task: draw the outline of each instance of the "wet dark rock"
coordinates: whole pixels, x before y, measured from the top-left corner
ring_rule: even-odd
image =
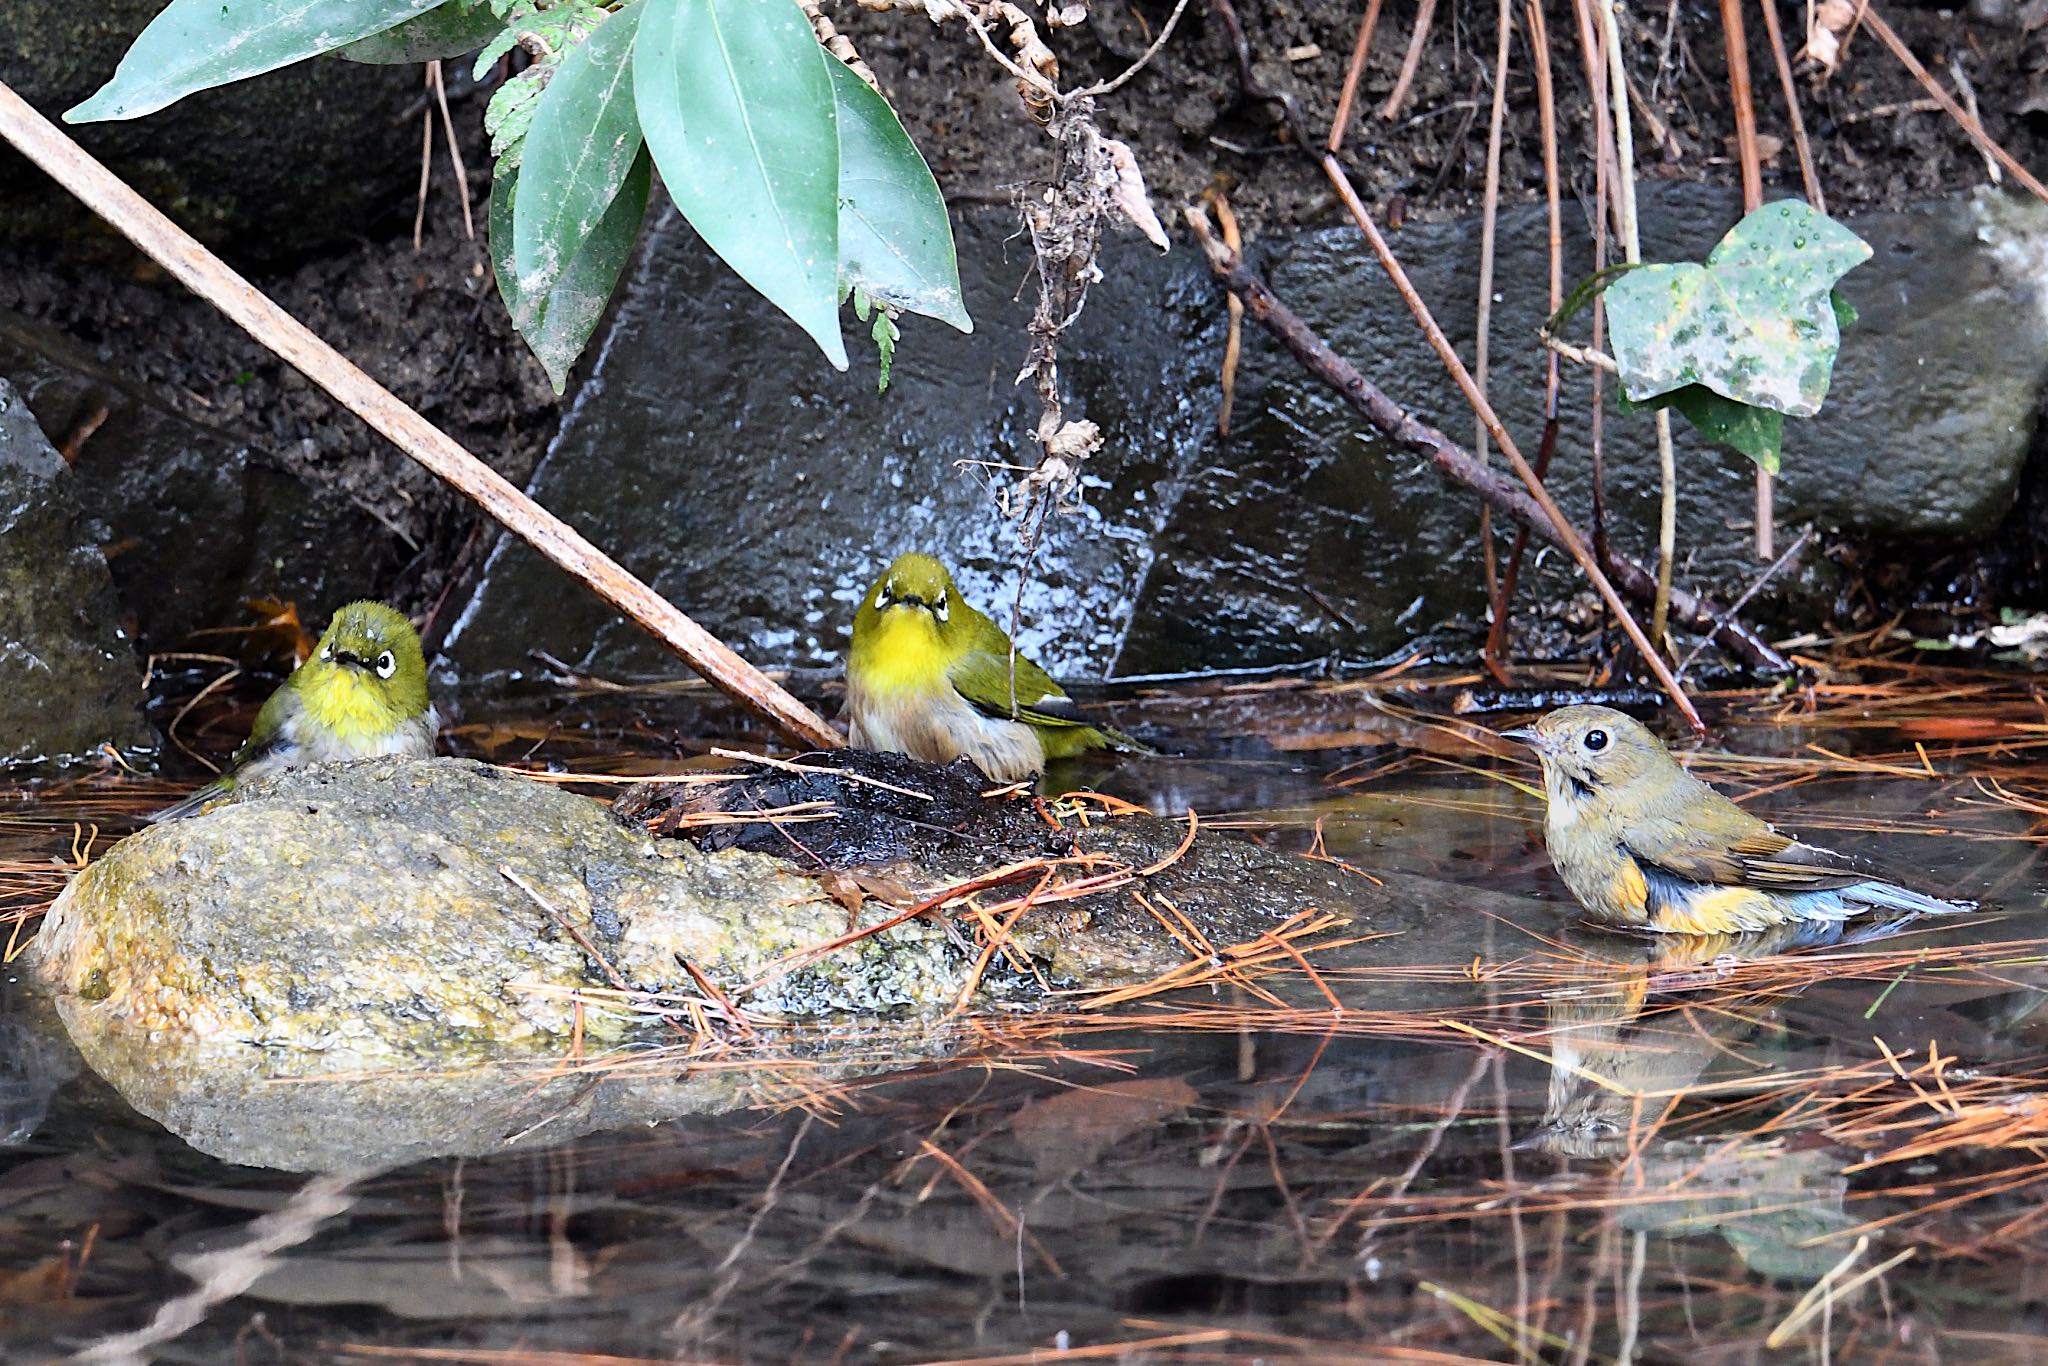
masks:
[[[1002,617],[1014,592],[1015,535],[992,508],[989,471],[957,468],[959,460],[1029,463],[1032,402],[1012,385],[1028,298],[1012,301],[1026,264],[1002,211],[968,213],[960,235],[962,272],[979,331],[966,339],[912,319],[888,395],[874,396],[865,360],[837,376],[670,218],[657,228],[604,349],[532,489],[712,629],[761,663],[828,665],[843,649],[858,593],[895,552],[930,547],[952,558],[969,598]],[[1469,649],[1472,636],[1439,629],[1480,618],[1478,506],[1413,457],[1393,452],[1250,325],[1231,439],[1214,437],[1220,308],[1196,257],[1115,236],[1105,247],[1105,275],[1061,353],[1077,411],[1101,423],[1111,442],[1091,463],[1084,512],[1051,520],[1023,598],[1024,644],[1058,674],[1131,674],[1376,656],[1423,639]],[[2048,360],[2047,211],[1990,195],[1849,220],[1877,252],[1842,284],[1857,309],[1822,417],[1789,423],[1778,507],[1783,546],[1802,522],[1871,540],[1967,542],[1987,536],[2013,501]],[[1348,227],[1253,244],[1278,293],[1390,394],[1469,443],[1469,412],[1375,262]],[[521,547],[500,547],[447,650],[461,677],[521,672],[536,646],[599,675],[665,675],[676,667],[649,642]],[[1491,390],[1527,454],[1537,447],[1545,355],[1535,340],[1547,271],[1540,204],[1502,211]],[[1749,463],[1706,447],[1679,421],[1681,579],[1731,599],[1755,579]],[[1478,225],[1470,221],[1409,224],[1393,243],[1456,345],[1471,354]],[[1616,543],[1639,556],[1653,551],[1657,467],[1649,415],[1616,415],[1609,385],[1606,450]],[[1733,193],[1699,186],[1644,186],[1645,255],[1696,260],[1741,216]],[[1589,513],[1586,375],[1571,370],[1552,485],[1584,526]],[[1812,554],[1749,610],[1765,619],[1813,621],[1834,582]],[[1561,601],[1581,588],[1552,555],[1534,570],[1535,594]],[[1568,279],[1591,268],[1584,230],[1568,226]]]
[[[370,595],[395,565],[375,520],[338,490],[315,485],[277,467],[230,435],[198,425],[170,410],[147,387],[109,371],[75,343],[45,325],[0,310],[0,376],[16,386],[47,437],[70,452],[75,494],[110,570],[125,613],[117,616],[146,652],[190,647],[194,631],[241,622],[246,598],[272,596],[302,601],[310,615],[355,597]]]
[[[46,438],[19,394],[0,378],[0,764],[60,762],[91,755],[104,744],[139,750],[151,740],[141,714],[141,668],[132,641],[120,626],[121,614],[105,560],[78,503],[76,477]]]
[[[1015,532],[995,511],[991,491],[1016,477],[985,462],[1023,463],[1037,409],[1027,391],[1013,387],[1029,312],[1029,252],[1006,212],[956,215],[966,300],[977,331],[965,336],[929,319],[906,318],[888,393],[877,396],[873,348],[860,342],[849,374],[835,373],[802,336],[706,251],[670,210],[657,218],[596,363],[531,487],[538,498],[753,660],[820,664],[838,657],[860,593],[899,550],[932,548],[947,557],[968,597],[1004,620],[1014,588]],[[1127,605],[1140,590],[1178,488],[1199,464],[1211,414],[1207,393],[1220,317],[1190,255],[1119,242],[1107,276],[1070,332],[1060,371],[1077,405],[1109,434],[1109,446],[1090,466],[1086,509],[1050,520],[1025,602],[1021,644],[1058,673],[1101,671],[1117,654]],[[522,545],[501,544],[445,649],[463,679],[528,670],[533,649],[605,674],[668,675],[677,667],[669,655]]]
[[[422,97],[417,67],[368,67],[327,57],[193,96],[142,119],[68,127],[69,133],[180,224],[214,245],[232,244],[242,256],[276,260],[303,255],[366,231],[418,174],[418,120],[405,116]],[[117,0],[83,5],[54,0],[8,0],[0,6],[0,79],[53,121],[108,80],[133,39],[163,7],[162,0]],[[37,170],[10,151],[0,153],[0,184],[9,185],[8,212],[0,217],[0,236],[63,244],[69,253],[99,242],[108,253],[127,253],[113,233]]]

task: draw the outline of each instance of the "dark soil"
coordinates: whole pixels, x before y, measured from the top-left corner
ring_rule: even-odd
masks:
[[[1177,205],[1222,179],[1246,228],[1334,218],[1337,205],[1323,176],[1295,146],[1275,101],[1246,97],[1237,55],[1212,0],[1192,0],[1168,46],[1123,88],[1099,100],[1099,122],[1136,149],[1155,201]],[[1361,196],[1385,216],[1458,214],[1479,205],[1483,191],[1496,29],[1495,6],[1462,0],[1439,6],[1410,92],[1391,121],[1379,113],[1395,83],[1417,14],[1412,0],[1388,0],[1377,25],[1342,154]],[[969,33],[955,25],[936,33],[918,15],[847,10],[838,19],[876,71],[949,197],[1004,200],[1019,183],[1051,173],[1053,149],[1023,116],[1021,101]],[[1941,112],[1886,112],[1927,99],[1925,91],[1870,33],[1853,36],[1843,68],[1824,85],[1800,78],[1802,113],[1829,208],[1895,208],[1985,182],[1985,161],[1959,127]],[[1634,85],[1671,133],[1661,154],[1637,106],[1639,176],[1737,183],[1725,42],[1716,4],[1674,3],[1629,8],[1622,42]],[[1996,19],[1890,4],[1885,11],[1902,38],[1953,95],[1949,64],[1960,57],[1989,132],[2031,170],[2048,166],[2048,94],[2048,24],[2023,31],[2024,15],[2001,2],[1977,7]],[[1253,77],[1261,91],[1293,97],[1308,135],[1320,143],[1333,121],[1363,2],[1236,0]],[[1050,34],[1069,88],[1116,76],[1138,58],[1174,9],[1170,0],[1117,0],[1092,5],[1088,24]],[[1552,1],[1544,6],[1560,131],[1560,163],[1581,201],[1591,203],[1592,109],[1573,6]],[[1542,158],[1532,57],[1518,3],[1516,41],[1511,47],[1501,177],[1505,199],[1541,196]],[[1800,174],[1761,11],[1745,6],[1748,59],[1769,183],[1799,189]],[[1804,5],[1779,6],[1790,56],[1801,46]]]
[[[385,595],[413,609],[437,602],[477,528],[466,505],[225,321],[138,259],[125,274],[64,252],[0,251],[0,305],[57,325],[192,418],[227,429],[302,477],[342,490],[390,529],[405,565]],[[510,326],[492,283],[483,244],[466,240],[440,139],[422,249],[411,246],[412,197],[406,196],[350,250],[256,279],[262,289],[515,482],[532,470],[558,422],[559,404]],[[1156,204],[1168,208],[1221,181],[1249,232],[1330,219],[1336,203],[1272,100],[1246,97],[1238,58],[1212,0],[1191,0],[1172,41],[1129,84],[1097,101],[1101,124],[1136,150]],[[1392,0],[1383,9],[1343,154],[1363,195],[1387,221],[1469,212],[1482,195],[1495,7],[1462,0],[1440,5],[1410,94],[1391,121],[1380,116],[1416,19],[1412,0]],[[1053,170],[1054,147],[1025,113],[1011,81],[960,25],[936,30],[916,12],[873,13],[843,4],[834,15],[877,72],[951,199],[1000,202]],[[1926,94],[1871,34],[1856,35],[1843,70],[1825,85],[1800,82],[1813,152],[1830,209],[1902,205],[1984,183],[1985,161],[1945,114],[1903,111]],[[1632,10],[1625,38],[1635,85],[1671,134],[1661,155],[1637,116],[1640,175],[1733,183],[1732,118],[1717,8],[1695,2]],[[2048,171],[2048,61],[2048,26],[2021,26],[2041,0],[2016,13],[1987,0],[1976,15],[1888,6],[1891,22],[1945,83],[1960,58],[1990,131],[2026,165]],[[1321,0],[1238,0],[1252,76],[1262,89],[1292,96],[1308,136],[1320,139],[1332,116],[1362,5]],[[1098,2],[1087,25],[1048,32],[1069,86],[1116,75],[1137,58],[1173,10],[1168,0]],[[1546,5],[1565,169],[1580,205],[1590,203],[1590,107],[1572,9]],[[1519,26],[1511,64],[1501,185],[1508,200],[1541,195],[1541,160],[1530,51]],[[1751,10],[1749,57],[1770,182],[1796,189],[1800,179],[1764,26]],[[488,89],[463,91],[453,106],[473,180],[474,218],[481,228],[489,167],[479,127]],[[1784,6],[1788,43],[1798,48],[1804,7]]]

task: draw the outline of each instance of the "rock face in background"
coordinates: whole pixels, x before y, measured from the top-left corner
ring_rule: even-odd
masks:
[[[993,511],[989,488],[1005,474],[958,461],[1030,463],[1034,402],[1013,386],[1029,311],[1028,262],[1006,212],[967,213],[959,231],[962,273],[978,332],[964,339],[920,318],[908,321],[889,393],[875,396],[871,356],[840,376],[667,214],[653,228],[605,346],[532,488],[534,494],[759,663],[826,665],[841,652],[859,592],[896,552],[929,547],[953,561],[970,598],[1002,618],[1014,589],[1015,536]],[[1073,411],[1099,422],[1110,440],[1089,465],[1084,510],[1049,522],[1025,594],[1023,643],[1060,675],[1130,674],[1382,655],[1482,611],[1477,503],[1377,438],[1248,323],[1233,436],[1214,436],[1222,305],[1195,253],[1182,246],[1166,257],[1125,236],[1106,247],[1103,280],[1062,346]],[[1876,251],[1842,286],[1863,317],[1849,332],[1824,416],[1788,425],[1778,520],[1879,537],[1963,541],[1986,536],[2012,502],[2048,357],[2048,212],[1991,198],[1850,220]],[[1346,227],[1256,244],[1254,254],[1282,297],[1396,399],[1468,442],[1470,414],[1357,235]],[[538,648],[600,675],[665,675],[677,666],[522,547],[500,546],[446,646],[447,667],[465,681],[521,671]],[[1492,395],[1527,454],[1538,445],[1544,356],[1535,340],[1547,270],[1540,205],[1501,214]],[[1681,579],[1732,598],[1752,579],[1750,466],[1699,444],[1679,422]],[[1478,224],[1409,224],[1392,242],[1454,341],[1471,354]],[[1619,545],[1641,555],[1654,545],[1656,465],[1650,417],[1614,414],[1608,385],[1608,490]],[[1645,253],[1653,259],[1700,259],[1741,214],[1735,196],[1695,186],[1644,187]],[[1553,487],[1583,524],[1588,511],[1587,376],[1570,372]],[[1590,244],[1568,215],[1568,281],[1590,270]],[[1555,566],[1537,570],[1534,592],[1554,596],[1574,586]]]
[[[1036,420],[1035,403],[1014,386],[1030,302],[1013,302],[1031,267],[1008,214],[971,214],[957,229],[972,336],[922,318],[906,318],[888,393],[877,396],[874,348],[856,339],[850,373],[840,375],[666,210],[658,216],[596,363],[531,489],[538,498],[755,661],[823,662],[840,650],[859,595],[897,551],[932,548],[951,561],[969,598],[1006,621],[1014,531],[993,510],[991,492],[1017,475],[965,462],[1018,462]],[[1054,668],[1085,673],[1115,658],[1128,603],[1140,592],[1179,489],[1199,462],[1211,415],[1205,393],[1221,317],[1186,253],[1170,255],[1125,244],[1073,329],[1061,371],[1079,407],[1110,435],[1105,456],[1091,464],[1084,510],[1048,521],[1021,638]],[[491,556],[483,587],[446,645],[463,677],[526,669],[534,648],[611,672],[668,673],[670,657],[522,546],[503,545]]]
[[[418,68],[366,66],[323,58],[195,96],[143,119],[70,127],[70,134],[183,226],[214,245],[232,245],[251,258],[276,259],[300,256],[365,231],[419,172],[418,120],[405,115],[422,94]],[[163,7],[163,0],[106,0],[88,5],[52,0],[8,0],[0,6],[0,78],[53,121],[108,80],[133,39]],[[89,213],[13,152],[0,152],[0,183],[10,186],[0,236],[59,243],[74,254],[83,240],[116,241]]]
[[[298,600],[310,619],[349,599],[373,594],[397,562],[375,520],[337,490],[317,487],[278,468],[226,434],[196,425],[167,408],[143,386],[108,371],[56,330],[0,310],[0,378],[15,385],[49,441],[70,451],[73,493],[110,568],[123,610],[111,620],[126,627],[146,652],[192,647],[192,632],[244,619],[242,600],[259,595]]]
[[[136,749],[149,743],[141,712],[140,666],[132,642],[120,625],[122,615],[105,562],[78,506],[75,476],[45,438],[18,392],[0,379],[0,765],[62,759],[89,754],[104,744]]]

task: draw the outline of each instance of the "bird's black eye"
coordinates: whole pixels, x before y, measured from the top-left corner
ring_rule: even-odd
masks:
[[[395,671],[396,662],[393,654],[388,650],[379,654],[374,661],[374,669],[379,679],[389,679]]]
[[[1587,751],[1596,753],[1606,748],[1609,742],[1609,737],[1606,731],[1599,729],[1595,729],[1588,732],[1584,738],[1583,745]]]
[[[941,622],[946,622],[949,617],[948,595],[942,590],[938,597],[934,612],[937,619]]]

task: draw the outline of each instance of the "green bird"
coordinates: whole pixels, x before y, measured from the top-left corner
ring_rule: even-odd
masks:
[[[286,770],[318,763],[389,755],[431,757],[440,721],[428,697],[424,659],[419,638],[405,617],[381,603],[360,600],[337,610],[313,653],[269,698],[258,713],[248,740],[235,752],[228,772],[151,819],[158,822],[193,814],[248,782]]]
[[[1014,698],[1012,691],[1012,644],[1005,631],[962,599],[946,566],[930,556],[912,553],[899,556],[869,589],[856,614],[846,668],[851,742],[856,747],[900,753],[942,765],[965,755],[996,782],[1018,781],[1042,773],[1047,761],[1105,748],[1142,750],[1129,736],[1088,722],[1044,670],[1021,654],[1014,657]]]

